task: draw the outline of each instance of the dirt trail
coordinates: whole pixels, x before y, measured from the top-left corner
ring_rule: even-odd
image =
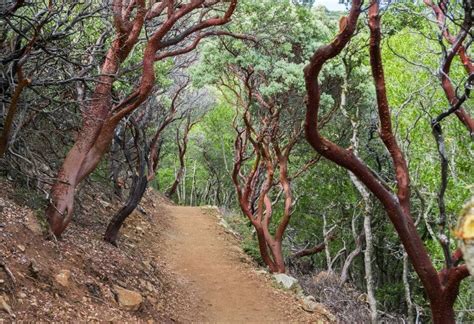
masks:
[[[188,318],[190,320],[223,323],[249,323],[303,321],[309,320],[299,318],[301,313],[293,297],[283,293],[272,287],[272,283],[264,275],[256,273],[255,269],[248,261],[238,246],[236,240],[219,225],[216,217],[200,208],[169,206],[167,208],[171,222],[171,227],[165,239],[167,248],[165,254],[169,266],[180,275],[199,300],[199,312],[194,319]]]

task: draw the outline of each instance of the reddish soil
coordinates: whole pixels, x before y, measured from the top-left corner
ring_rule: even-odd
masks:
[[[18,200],[18,190],[12,183],[0,179],[0,321],[36,321],[59,322],[69,321],[168,322],[321,322],[317,315],[304,312],[293,294],[276,289],[269,275],[257,272],[256,266],[240,249],[236,238],[219,225],[215,212],[210,209],[179,207],[174,206],[154,192],[148,192],[142,204],[142,212],[134,212],[126,223],[116,248],[102,240],[108,219],[120,206],[120,202],[109,199],[101,188],[89,188],[82,192],[74,221],[60,241],[48,240],[41,228],[41,209],[34,211]],[[115,284],[142,294],[144,302],[137,311],[127,311],[117,303],[113,290]],[[71,276],[65,288],[54,277],[63,270],[70,270]],[[11,309],[11,315],[2,309],[2,298]]]
[[[244,323],[253,322],[258,323],[309,322],[318,320],[314,315],[310,315],[303,311],[292,293],[287,293],[275,288],[268,274],[257,272],[255,266],[239,247],[236,239],[219,225],[216,210],[191,207],[165,206],[170,219],[171,227],[165,234],[165,258],[169,261],[169,265],[175,272],[179,272],[188,287],[200,299],[199,311],[189,315],[185,320],[194,320],[218,323]]]

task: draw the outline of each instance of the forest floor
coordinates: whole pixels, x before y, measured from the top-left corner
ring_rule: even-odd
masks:
[[[10,182],[0,179],[0,321],[97,321],[181,323],[194,322],[234,323],[251,322],[328,322],[324,314],[304,312],[294,293],[277,288],[270,275],[258,267],[240,248],[238,238],[219,224],[219,214],[216,208],[176,207],[155,192],[148,191],[141,205],[141,212],[135,211],[127,221],[121,233],[117,248],[103,241],[102,237],[109,218],[120,205],[118,201],[108,200],[101,188],[89,188],[80,195],[76,218],[59,241],[45,239],[43,211],[30,201],[34,198],[30,192],[21,192]]]

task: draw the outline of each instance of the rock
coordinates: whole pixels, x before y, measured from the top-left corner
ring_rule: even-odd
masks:
[[[151,282],[147,282],[146,287],[149,292],[154,292],[156,290],[154,286]]]
[[[11,317],[15,318],[15,316],[10,306],[7,302],[7,297],[3,296],[0,296],[0,309],[8,313]]]
[[[302,299],[302,309],[310,313],[316,313],[321,315],[327,318],[329,322],[334,323],[337,319],[323,304],[316,302],[315,298],[310,295],[303,298]]]
[[[38,277],[40,270],[40,269],[35,260],[32,260],[30,263],[28,268],[31,274],[34,278],[38,278]]]
[[[70,282],[69,282],[71,274],[71,271],[69,270],[61,270],[55,277],[55,281],[60,285],[65,288],[66,288],[69,286]]]
[[[221,218],[219,222],[219,225],[223,227],[228,230],[230,229],[230,227],[226,220],[223,218]]]
[[[25,252],[26,248],[25,246],[20,244],[21,245],[17,245],[17,247],[21,252]]]
[[[283,273],[278,273],[280,274],[274,274],[273,277],[275,281],[286,289],[290,289],[289,290],[297,288],[299,286],[298,281],[296,278],[290,276]]]
[[[142,263],[144,266],[148,271],[152,271],[153,269],[151,262],[152,261],[147,260],[143,260]]]
[[[318,308],[318,304],[313,296],[307,296],[302,299],[302,307],[305,311],[313,313]]]
[[[18,295],[19,298],[25,299],[27,296],[24,292],[20,292]]]
[[[125,289],[116,285],[114,285],[113,290],[115,294],[116,300],[123,309],[130,311],[135,311],[139,309],[143,301],[143,298],[140,293],[133,291]]]
[[[233,245],[229,248],[235,252],[240,253],[244,253],[244,252],[241,247],[236,245]]]
[[[33,213],[31,212],[30,212],[26,214],[25,219],[24,225],[32,232],[36,235],[42,235],[43,233],[43,231],[37,219]]]
[[[315,312],[324,316],[328,319],[328,321],[332,323],[336,323],[337,321],[337,320],[336,316],[331,313],[323,304],[319,303],[318,302],[315,311]]]
[[[149,301],[152,305],[156,305],[158,302],[159,301],[155,298],[151,296],[147,296],[148,303]]]

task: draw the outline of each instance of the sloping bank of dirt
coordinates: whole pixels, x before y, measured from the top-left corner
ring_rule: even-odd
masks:
[[[11,183],[0,180],[0,321],[61,321],[82,320],[86,321],[167,322],[260,322],[319,322],[325,320],[320,315],[304,313],[293,294],[276,289],[269,276],[258,272],[254,265],[238,246],[238,241],[220,226],[216,217],[204,209],[172,206],[156,193],[148,192],[142,205],[144,213],[135,212],[125,225],[117,248],[103,242],[101,236],[107,224],[107,220],[119,206],[118,202],[109,201],[100,189],[88,190],[88,194],[82,197],[80,214],[59,242],[45,240],[35,212],[14,201],[15,189]],[[136,293],[132,297],[140,299],[141,303],[137,306],[119,305],[117,292],[121,287]]]
[[[108,220],[121,205],[116,201],[110,201],[102,187],[89,187],[81,192],[81,198],[77,207],[78,215],[59,241],[45,239],[41,223],[42,210],[35,211],[24,206],[20,201],[30,199],[30,193],[21,192],[21,188],[15,188],[13,183],[0,179],[0,262],[7,267],[0,266],[0,322],[5,321],[35,322],[39,321],[56,322],[86,321],[151,322],[170,323],[175,321],[176,314],[186,313],[194,301],[187,291],[187,287],[180,284],[175,274],[171,272],[159,255],[154,254],[150,246],[159,246],[167,225],[163,220],[160,206],[164,202],[157,194],[149,192],[144,200],[142,212],[134,212],[122,232],[117,248],[101,240]],[[119,305],[117,293],[122,287],[136,293],[125,295],[131,305]]]

